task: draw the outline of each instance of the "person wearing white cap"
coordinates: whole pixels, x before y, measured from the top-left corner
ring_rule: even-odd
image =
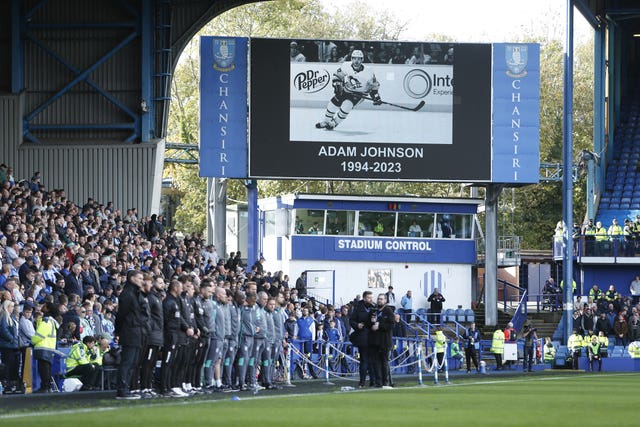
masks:
[[[306,62],[306,59],[305,55],[300,52],[298,44],[296,41],[291,41],[290,44],[290,61],[293,62]]]

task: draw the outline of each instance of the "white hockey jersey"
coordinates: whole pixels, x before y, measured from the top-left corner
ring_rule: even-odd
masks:
[[[340,80],[343,82],[345,91],[351,93],[368,94],[373,90],[378,90],[379,84],[371,67],[363,63],[360,70],[355,70],[351,62],[346,60],[334,74],[334,80]]]

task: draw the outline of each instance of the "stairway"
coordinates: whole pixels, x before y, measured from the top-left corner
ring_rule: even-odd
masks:
[[[562,312],[540,312],[538,313],[534,312],[530,312],[527,317],[532,323],[534,328],[537,328],[537,334],[538,338],[544,339],[546,337],[552,338],[555,331],[561,318]]]
[[[480,332],[483,339],[491,339],[493,333],[498,327],[504,330],[508,322],[510,322],[513,315],[510,313],[498,310],[498,314],[497,325],[493,326],[487,326],[485,323],[485,309],[484,304],[479,304],[474,310],[475,317],[475,321],[477,328]]]
[[[534,312],[530,312],[526,318],[532,322],[533,327],[537,329],[537,334],[539,338],[552,337],[561,317],[562,312],[544,312],[538,313]],[[498,320],[496,326],[489,326],[485,325],[485,311],[484,304],[480,304],[476,309],[474,309],[476,324],[484,339],[490,339],[498,326],[503,330],[514,315],[511,313],[498,310]]]

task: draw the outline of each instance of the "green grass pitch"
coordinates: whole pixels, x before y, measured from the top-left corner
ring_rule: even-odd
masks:
[[[39,408],[28,413],[7,413],[5,406],[0,417],[0,425],[20,426],[77,425],[97,427],[140,426],[150,427],[171,426],[299,426],[420,426],[432,424],[447,426],[640,426],[640,374],[560,374],[550,373],[546,375],[501,377],[481,376],[456,378],[451,384],[435,386],[431,384],[421,387],[407,385],[393,390],[371,390],[339,392],[342,383],[335,386],[301,386],[295,389],[289,389],[278,395],[261,392],[255,396],[251,394],[238,394],[240,400],[231,400],[231,395],[215,394],[215,398],[141,401],[133,402],[100,401],[93,408]],[[0,397],[0,408],[8,402]]]

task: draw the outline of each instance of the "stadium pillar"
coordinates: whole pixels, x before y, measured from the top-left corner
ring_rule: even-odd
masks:
[[[498,239],[497,232],[498,212],[497,214],[499,196],[502,189],[502,185],[492,184],[487,184],[486,189],[485,201],[486,217],[485,256],[485,324],[493,326],[497,325],[497,263]]]
[[[247,246],[247,265],[250,266],[258,259],[260,247],[259,242],[259,223],[258,200],[258,189],[256,180],[247,180],[245,183],[247,190],[248,209],[247,222],[248,245]]]
[[[24,23],[23,6],[21,0],[12,0],[11,12],[12,16],[11,37],[11,80],[12,84],[11,89],[13,94],[18,94],[24,90],[24,40],[23,33]]]
[[[583,159],[587,161],[587,172],[586,193],[587,197],[586,206],[586,217],[589,219],[593,219],[594,217],[595,193],[594,189],[596,180],[595,173],[595,162],[596,164],[595,154],[591,152],[583,153]]]
[[[141,86],[140,117],[139,121],[140,125],[140,129],[135,129],[139,133],[141,142],[149,142],[151,139],[154,102],[152,100],[153,86],[153,63],[154,59],[153,42],[154,33],[153,20],[154,13],[153,0],[142,0],[142,12],[140,17],[141,51]]]
[[[563,225],[563,285],[564,343],[567,343],[573,327],[573,285],[573,241],[571,233],[571,229],[573,222],[573,194],[572,169],[573,155],[572,128],[573,110],[572,106],[573,98],[573,12],[574,0],[566,0],[566,39],[564,49],[564,109],[563,132]]]
[[[602,155],[606,152],[605,138],[606,130],[605,126],[606,112],[606,105],[605,101],[606,97],[606,82],[605,78],[606,74],[606,60],[607,50],[606,27],[603,22],[595,29],[594,38],[594,131],[594,145],[593,152]],[[604,182],[605,162],[596,162],[595,182],[600,183]],[[594,200],[590,200],[593,212]],[[594,218],[592,215],[587,218]],[[600,190],[596,187],[595,191]]]
[[[226,208],[227,182],[225,178],[207,178],[207,202],[208,206],[207,215],[207,242],[215,244],[217,252],[221,258],[225,258],[226,254]]]

